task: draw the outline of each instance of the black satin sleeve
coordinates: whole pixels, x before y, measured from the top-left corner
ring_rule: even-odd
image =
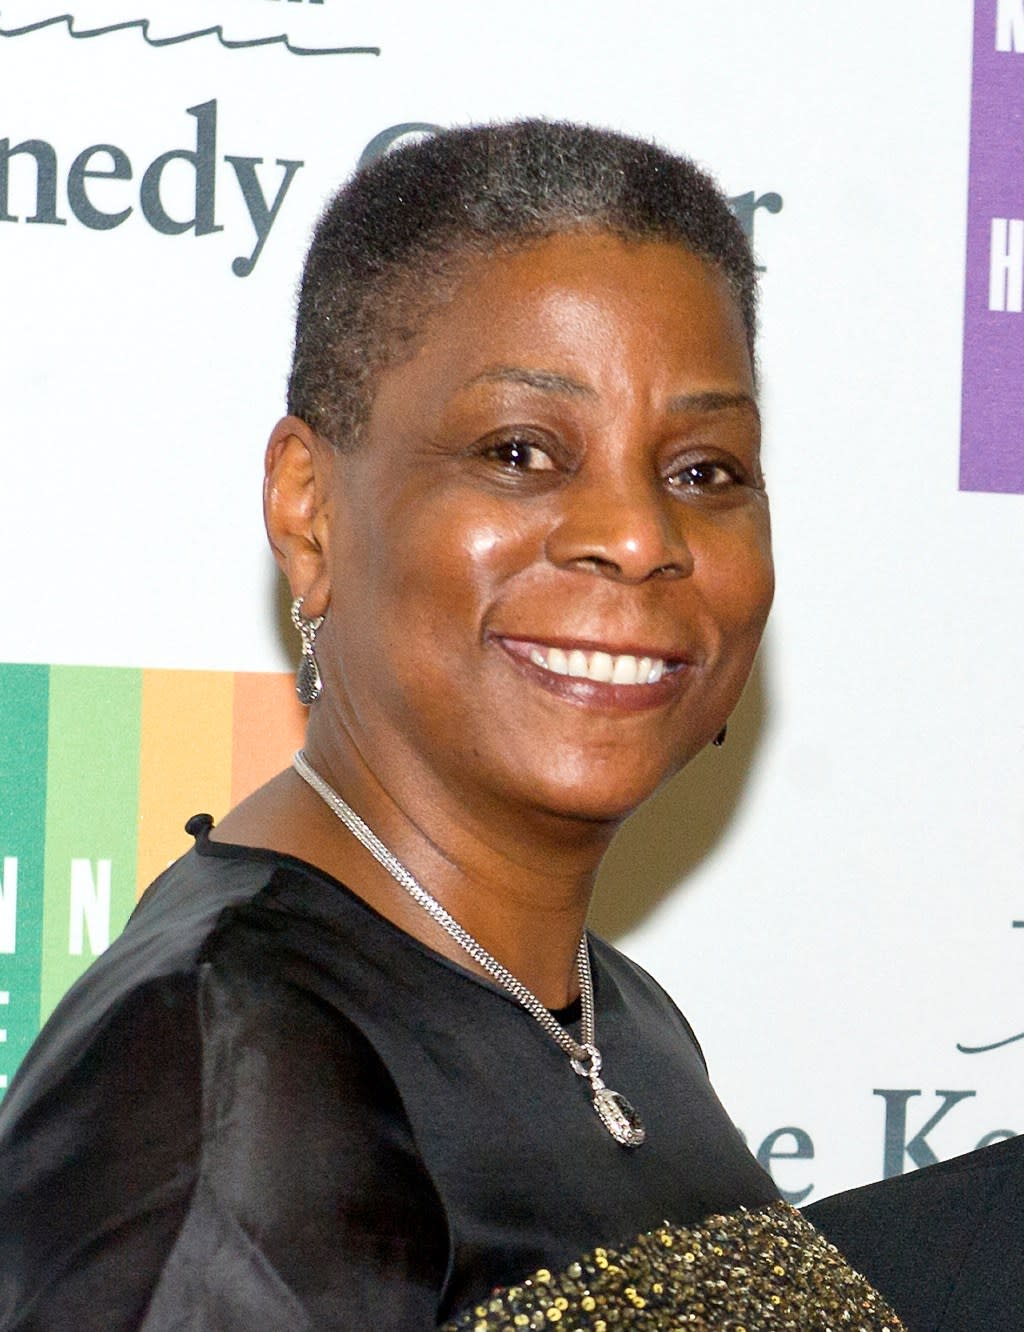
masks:
[[[156,1271],[173,1244],[185,1216],[196,1181],[200,1150],[199,1051],[194,1022],[194,988],[191,977],[171,976],[142,985],[115,1006],[72,1064],[48,1080],[5,1135],[0,1153],[0,1328],[5,1332],[96,1332],[137,1327],[148,1303]],[[4,1110],[14,1107],[28,1079],[15,1079]]]
[[[199,1008],[203,1031],[203,1147],[199,1177],[187,1217],[162,1274],[143,1328],[152,1332],[184,1326],[243,1332],[370,1327],[408,1329],[434,1327],[448,1256],[444,1213],[414,1144],[394,1082],[361,1033],[336,1011],[318,1003],[302,975],[288,976],[286,961],[263,980],[272,951],[256,940],[249,958],[245,934],[233,933],[228,950],[207,949],[214,957],[203,965]],[[296,970],[305,971],[305,959],[295,956]]]
[[[18,1172],[0,1190],[0,1327],[6,1332],[109,1332],[139,1328],[146,1332],[283,1332],[370,1327],[401,1330],[434,1327],[448,1255],[444,1216],[415,1148],[391,1078],[356,1028],[297,987],[240,955],[237,932],[228,955],[205,961],[191,977],[150,984],[127,998],[90,1047],[21,1126],[23,1153],[10,1143],[4,1168]]]

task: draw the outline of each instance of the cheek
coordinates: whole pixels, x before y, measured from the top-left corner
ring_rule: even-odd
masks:
[[[484,567],[490,564],[493,558],[500,550],[503,544],[503,536],[491,525],[483,524],[467,532],[465,540],[465,551],[474,566]]]
[[[728,539],[717,542],[705,553],[703,587],[705,601],[717,623],[724,643],[739,637],[753,638],[755,647],[771,607],[774,593],[774,571],[767,518],[746,525],[746,529],[728,533]]]
[[[441,494],[413,507],[401,527],[401,580],[406,591],[448,618],[465,618],[466,613],[482,616],[490,599],[498,593],[503,584],[528,564],[538,543],[527,515],[510,511],[510,507],[475,496],[469,504],[460,494]]]
[[[518,570],[530,561],[529,550],[535,544],[525,525],[492,502],[441,491],[419,496],[394,511],[385,511],[386,520],[360,544],[362,551],[377,549],[380,557],[361,558],[362,588],[346,595],[353,608],[352,633],[390,657],[389,670],[401,690],[421,696],[436,688],[437,679],[474,678],[480,667],[475,652],[482,641],[488,615]],[[389,688],[382,674],[380,690]]]

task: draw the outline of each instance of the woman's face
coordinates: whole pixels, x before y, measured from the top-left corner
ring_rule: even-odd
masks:
[[[433,788],[492,815],[526,808],[585,819],[619,819],[715,736],[738,699],[762,632],[773,590],[768,507],[759,464],[759,421],[743,322],[719,273],[678,246],[579,234],[559,236],[512,255],[475,263],[451,301],[428,319],[414,356],[382,374],[363,441],[334,462],[328,552],[331,606],[317,647],[333,702],[331,724],[344,726],[379,779],[427,792]]]

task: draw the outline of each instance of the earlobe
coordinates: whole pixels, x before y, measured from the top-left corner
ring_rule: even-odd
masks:
[[[330,600],[330,584],[327,561],[330,526],[330,478],[333,455],[332,447],[298,417],[288,416],[278,422],[271,434],[265,454],[264,517],[268,537],[276,559],[288,579],[293,595],[304,599],[304,613],[310,617],[324,615]]]

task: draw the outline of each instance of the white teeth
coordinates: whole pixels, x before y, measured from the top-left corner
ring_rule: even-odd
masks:
[[[613,659],[611,655],[605,652],[597,651],[591,655],[590,664],[589,679],[599,682],[611,682],[613,669]]]
[[[585,652],[579,649],[567,651],[557,647],[542,647],[533,643],[529,651],[529,659],[534,665],[558,675],[620,685],[654,684],[662,679],[666,670],[665,659],[645,657],[638,658],[631,654],[613,655],[604,651]]]

